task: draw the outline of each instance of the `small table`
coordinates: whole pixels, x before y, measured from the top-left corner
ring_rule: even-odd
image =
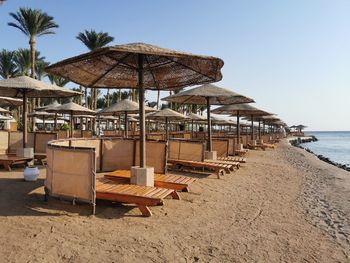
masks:
[[[6,169],[9,171],[11,171],[11,166],[15,164],[22,164],[26,165],[29,162],[33,160],[33,158],[23,157],[18,157],[14,155],[6,155],[2,154],[1,156],[0,154],[0,165],[1,165]]]

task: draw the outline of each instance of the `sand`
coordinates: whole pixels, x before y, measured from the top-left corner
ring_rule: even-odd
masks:
[[[46,170],[42,169],[40,179],[36,182],[24,182],[21,178],[21,168],[11,172],[0,171],[0,262],[350,262],[349,252],[350,186],[350,173],[320,161],[314,156],[303,150],[290,146],[285,142],[281,142],[276,150],[258,151],[249,151],[248,162],[238,171],[219,180],[213,175],[205,176],[201,175],[189,193],[181,193],[182,201],[167,199],[164,206],[152,207],[153,217],[147,218],[141,217],[139,210],[131,206],[98,202],[96,216],[89,215],[90,207],[79,204],[75,206],[51,198],[47,204],[43,199],[43,182]]]

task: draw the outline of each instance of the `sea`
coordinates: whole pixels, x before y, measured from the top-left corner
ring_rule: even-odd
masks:
[[[302,145],[304,148],[308,148],[316,154],[318,155],[322,155],[329,158],[331,161],[339,163],[350,167],[350,131],[309,131],[304,133],[307,135],[313,135],[319,140],[315,142],[305,143]]]

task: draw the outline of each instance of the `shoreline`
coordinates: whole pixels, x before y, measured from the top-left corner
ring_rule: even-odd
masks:
[[[74,206],[68,203],[50,199],[48,203],[44,202],[43,181],[45,177],[45,168],[40,168],[40,179],[36,182],[23,182],[22,177],[22,169],[15,169],[11,172],[0,171],[0,235],[7,237],[0,241],[0,254],[4,261],[19,262],[79,262],[98,261],[113,262],[116,258],[125,262],[231,262],[235,261],[258,262],[349,262],[350,212],[348,205],[350,198],[350,179],[346,172],[319,160],[313,155],[290,145],[283,139],[274,150],[248,151],[247,162],[239,170],[218,180],[215,175],[201,176],[193,174],[186,174],[198,178],[188,193],[180,193],[182,200],[167,199],[164,206],[152,207],[153,218],[140,217],[137,208],[127,205],[119,205],[102,202],[98,202],[95,216],[91,216],[89,206],[78,204]]]
[[[337,167],[346,171],[350,172],[350,166],[333,161],[329,158],[325,156],[314,152],[308,148],[303,146],[302,144],[307,143],[318,141],[318,140],[315,136],[311,135],[310,136],[298,137],[293,138],[289,138],[287,139],[289,143],[293,146],[304,150],[316,156],[320,160]]]

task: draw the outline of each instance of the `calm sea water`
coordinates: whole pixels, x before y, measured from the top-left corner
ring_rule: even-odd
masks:
[[[333,161],[339,163],[344,164],[350,167],[350,131],[324,132],[319,132],[315,131],[313,132],[305,132],[305,134],[310,135],[314,135],[319,140],[316,142],[306,143],[302,145],[315,153],[327,157]]]

